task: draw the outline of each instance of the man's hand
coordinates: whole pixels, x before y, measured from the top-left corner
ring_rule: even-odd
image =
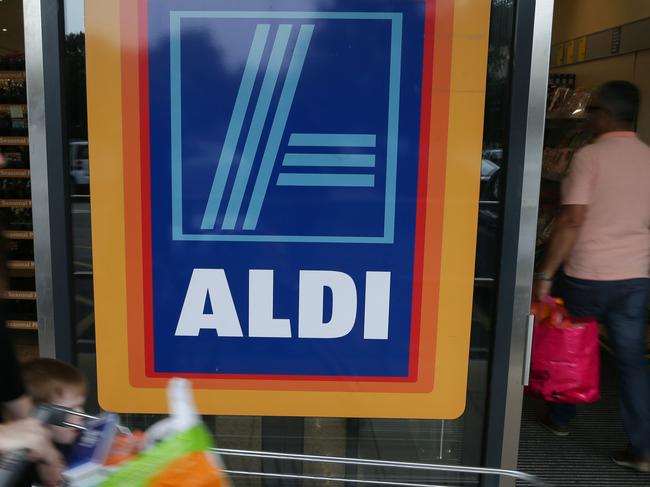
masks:
[[[48,487],[58,485],[62,480],[62,475],[64,464],[62,456],[52,445],[50,433],[38,420],[30,418],[9,423],[0,424],[0,453],[4,454],[18,450],[27,450],[29,460],[40,464],[39,471],[42,476],[41,481]]]
[[[532,295],[533,301],[541,301],[546,296],[550,295],[551,290],[553,282],[549,280],[535,280],[533,284]]]

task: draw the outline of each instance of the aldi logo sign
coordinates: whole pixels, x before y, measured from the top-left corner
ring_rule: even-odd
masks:
[[[418,346],[412,310],[415,258],[418,194],[421,89],[424,24],[421,18],[404,40],[403,18],[416,12],[415,4],[405,11],[391,12],[229,11],[166,11],[170,21],[151,25],[150,36],[168,40],[164,56],[150,51],[150,70],[169,75],[150,79],[152,95],[162,102],[151,106],[151,168],[152,210],[153,336],[149,355],[152,373],[188,373],[309,378],[410,380],[411,349]],[[402,65],[402,45],[408,46],[410,63]],[[399,134],[415,143],[399,145]],[[402,93],[401,83],[415,88]]]
[[[88,55],[98,351],[101,402],[107,409],[142,412],[162,410],[166,379],[175,376],[192,378],[202,412],[226,414],[398,417],[454,417],[462,412],[465,392],[481,146],[483,82],[466,81],[457,89],[453,86],[469,59],[484,72],[488,26],[486,1],[470,12],[448,0],[354,0],[332,3],[329,8],[310,0],[254,1],[243,3],[224,0],[113,1],[87,3]],[[474,40],[455,49],[455,30],[465,23],[478,32],[464,32]],[[119,132],[121,147],[108,142]]]
[[[213,11],[209,12],[171,12],[171,138],[172,168],[177,176],[172,183],[174,240],[336,243],[394,243],[394,230],[402,65],[403,13],[374,12],[283,12]],[[225,77],[217,62],[210,71],[204,66],[183,64],[183,46],[192,46],[195,34],[203,29],[227,33],[236,30],[240,39],[230,75]],[[201,132],[212,134],[212,163],[207,163],[208,154],[188,151],[187,145],[194,139],[197,121]],[[218,57],[211,43],[198,43],[192,50],[204,50],[202,59]],[[213,112],[209,124],[202,123],[205,104],[219,102],[221,109]],[[322,70],[330,62],[346,69],[326,77]],[[204,96],[197,97],[194,84],[201,79]],[[374,201],[362,208],[350,201]],[[198,200],[197,191],[203,191],[204,202]],[[368,80],[376,84],[376,89],[369,89]]]

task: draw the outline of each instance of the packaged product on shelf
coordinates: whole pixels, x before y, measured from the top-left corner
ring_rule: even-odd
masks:
[[[26,111],[24,105],[20,104],[0,104],[0,135],[7,136],[27,136],[27,124]]]
[[[30,291],[35,292],[36,286],[35,282],[35,278],[32,274],[31,276],[9,276],[9,289],[15,291]]]
[[[26,98],[26,84],[24,79],[0,79],[0,103],[5,104],[17,104],[24,103]]]
[[[536,246],[539,247],[545,244],[550,238],[557,211],[555,207],[551,205],[540,206],[537,229],[537,239]]]
[[[12,120],[9,113],[6,111],[0,110],[0,134],[5,135],[10,135],[12,126]]]
[[[29,240],[7,240],[5,244],[10,261],[11,260],[34,260],[33,241]]]
[[[11,118],[11,134],[14,136],[26,136],[28,133],[28,123],[27,118]]]
[[[29,178],[6,178],[4,179],[0,179],[0,198],[5,199],[31,199],[31,183]]]
[[[566,147],[561,148],[545,148],[543,153],[542,168],[542,174],[543,178],[556,181],[561,181],[564,177],[568,169],[573,153],[573,149]]]
[[[586,110],[592,97],[590,92],[580,90],[576,90],[571,95],[566,102],[564,114],[567,118],[586,118]]]
[[[592,141],[593,137],[592,133],[584,128],[584,126],[580,126],[575,128],[568,140],[566,146],[570,148],[575,152]]]
[[[555,217],[548,213],[547,217],[541,220],[540,221],[539,229],[537,239],[537,246],[545,245],[550,239],[553,231],[555,221]]]
[[[547,118],[569,118],[582,119],[586,117],[586,110],[591,98],[591,92],[579,88],[575,90],[566,86],[556,86],[550,88],[547,106]]]
[[[14,146],[1,146],[0,149],[5,160],[5,168],[9,168],[24,169],[29,167],[29,152],[28,147]]]
[[[24,54],[15,54],[11,55],[0,56],[0,71],[20,71],[25,69],[25,58]]]
[[[32,230],[32,215],[31,208],[26,207],[24,208],[0,208],[0,220],[8,230]]]
[[[576,82],[576,75],[569,73],[551,73],[549,76],[549,85],[554,87],[557,86],[565,86],[574,89]]]
[[[561,108],[570,95],[572,90],[569,88],[561,86],[553,88],[549,98],[547,111],[547,115],[552,118],[558,117]]]
[[[35,301],[22,299],[10,299],[5,301],[8,312],[8,319],[12,321],[28,321],[32,322],[36,321],[36,305]]]

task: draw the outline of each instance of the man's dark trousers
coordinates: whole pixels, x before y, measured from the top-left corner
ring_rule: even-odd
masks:
[[[610,342],[614,352],[619,380],[621,396],[621,412],[632,452],[638,455],[650,455],[650,375],[648,369],[648,363],[645,357],[648,301],[650,286],[650,279],[645,278],[614,281],[599,281],[578,279],[565,276],[559,284],[560,294],[564,299],[569,312],[576,318],[594,318],[606,326]],[[576,406],[572,404],[550,404],[550,421],[565,427],[576,415]]]

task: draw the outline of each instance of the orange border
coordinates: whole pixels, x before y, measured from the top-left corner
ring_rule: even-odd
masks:
[[[465,399],[479,179],[484,91],[489,13],[489,0],[437,0],[432,91],[430,161],[447,161],[445,178],[435,171],[428,171],[429,194],[446,195],[445,201],[430,198],[427,205],[421,343],[417,384],[329,382],[335,390],[347,390],[344,402],[340,392],[323,392],[324,383],[299,382],[303,390],[287,391],[287,382],[226,380],[229,390],[205,390],[214,386],[215,379],[194,379],[197,400],[204,413],[386,417],[455,417],[462,412]],[[142,215],[126,202],[140,201],[138,90],[133,89],[140,81],[137,66],[137,2],[124,1],[120,14],[117,0],[102,2],[86,2],[90,129],[91,134],[93,230],[100,400],[107,409],[140,412],[161,412],[165,410],[164,379],[144,379],[144,337],[141,325],[143,316],[141,223]],[[426,301],[440,284],[440,303]],[[255,387],[283,390],[279,392],[251,390]],[[435,359],[435,368],[423,366]],[[451,62],[453,69],[442,69]],[[434,374],[436,387],[431,391]],[[440,325],[436,336],[434,324]]]
[[[149,157],[142,153],[140,143],[140,101],[138,96],[140,84],[138,54],[131,46],[138,46],[139,39],[137,2],[121,0],[122,46],[130,46],[122,51],[122,103],[123,115],[125,203],[130,210],[125,213],[127,266],[127,298],[129,342],[129,373],[131,384],[136,387],[161,388],[166,384],[168,379],[147,377],[143,353],[145,336],[144,323],[143,289],[146,284],[142,270],[143,252],[142,217],[141,208],[136,203],[140,201],[142,180],[140,157]],[[435,349],[435,318],[438,303],[434,301],[423,307],[421,333],[415,382],[362,382],[329,380],[325,381],[210,378],[192,378],[194,387],[201,389],[284,390],[386,392],[429,392],[433,389]],[[443,89],[436,92],[436,107],[448,107],[451,60],[451,44],[447,36],[438,41],[430,37],[425,40],[430,55],[434,56],[433,77]],[[434,197],[428,199],[426,212],[429,217],[426,227],[432,229],[441,227],[444,196],[444,165],[438,165],[428,172],[428,185]],[[441,237],[429,233],[425,245],[429,269],[422,269],[422,275],[438,275],[440,267]],[[431,144],[430,160],[444,159],[448,120],[444,118],[435,119],[436,127],[432,127],[431,132],[436,134],[441,144]],[[452,24],[453,11],[449,9],[445,12],[435,13],[436,27],[433,32],[443,31],[442,26]],[[438,282],[433,281],[427,286],[426,295],[438,296]],[[432,10],[426,15],[435,15]]]

